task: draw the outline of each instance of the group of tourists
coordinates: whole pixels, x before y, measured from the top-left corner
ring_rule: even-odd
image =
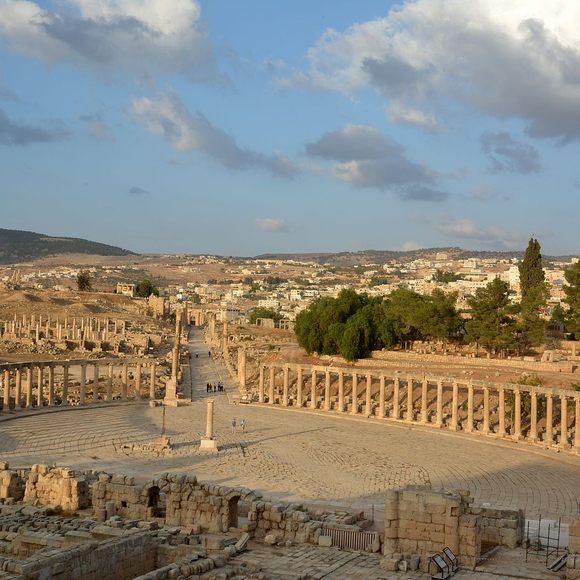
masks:
[[[232,433],[236,433],[237,423],[236,419],[237,418],[233,417],[231,423],[231,425]],[[241,428],[242,433],[246,433],[246,421],[245,419],[241,419],[239,424]]]
[[[208,382],[206,385],[206,393],[224,392],[224,387],[223,383],[220,381],[218,382],[213,384]]]

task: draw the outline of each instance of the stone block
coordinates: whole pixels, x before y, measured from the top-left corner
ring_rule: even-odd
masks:
[[[331,547],[332,545],[332,540],[331,536],[320,535],[318,538],[318,545],[321,547]]]

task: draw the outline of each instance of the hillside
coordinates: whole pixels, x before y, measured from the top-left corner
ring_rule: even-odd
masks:
[[[132,252],[121,248],[83,239],[63,237],[54,237],[33,232],[4,229],[0,228],[0,264],[8,264],[29,261],[49,256],[61,254],[88,254],[104,256],[116,256],[137,255]]]

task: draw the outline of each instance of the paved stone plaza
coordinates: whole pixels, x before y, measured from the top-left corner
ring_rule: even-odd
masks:
[[[487,502],[498,508],[524,508],[528,518],[540,515],[546,517],[569,516],[577,513],[580,496],[580,461],[574,457],[564,458],[552,452],[530,451],[512,444],[406,426],[380,423],[360,418],[340,417],[303,410],[261,407],[257,405],[229,405],[227,372],[210,358],[199,333],[193,333],[190,343],[194,403],[189,406],[166,408],[167,432],[175,449],[162,457],[141,448],[161,433],[162,408],[142,403],[48,412],[11,420],[5,414],[0,423],[0,457],[15,466],[39,462],[123,472],[148,478],[166,471],[188,471],[205,480],[233,486],[243,485],[284,500],[300,500],[326,506],[345,506],[369,510],[373,504],[381,511],[386,489],[409,484],[430,484],[434,487],[469,489],[479,504]],[[216,455],[199,454],[197,449],[205,428],[206,398],[215,397],[215,433],[222,452]],[[226,393],[206,394],[205,384],[224,380]],[[236,433],[232,432],[231,421],[234,416],[238,422]],[[246,432],[242,434],[239,424],[243,418],[247,424]]]

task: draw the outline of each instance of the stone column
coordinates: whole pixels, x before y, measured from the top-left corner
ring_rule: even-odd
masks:
[[[357,373],[352,373],[352,390],[351,397],[352,401],[351,412],[352,415],[356,415],[358,412],[358,378]]]
[[[392,419],[399,419],[400,413],[399,405],[400,385],[400,380],[398,376],[394,376],[393,395],[393,402]]]
[[[498,391],[499,399],[499,405],[498,412],[499,418],[497,435],[500,437],[504,437],[506,433],[505,430],[505,390],[503,386],[501,386]]]
[[[468,388],[467,409],[467,421],[465,429],[466,432],[469,433],[473,432],[474,426],[474,389],[472,380],[470,380],[467,387]]]
[[[546,396],[546,424],[545,441],[546,445],[551,446],[553,443],[553,401],[552,394],[548,393]]]
[[[259,390],[258,394],[259,398],[259,403],[264,403],[265,396],[264,395],[264,366],[260,363],[259,370]]]
[[[54,370],[55,370],[53,365],[49,365],[48,370],[48,382],[49,380],[48,389],[48,406],[54,406]]]
[[[439,379],[437,382],[437,390],[436,413],[436,421],[435,425],[438,427],[443,427],[443,382]]]
[[[490,394],[488,386],[484,386],[483,389],[484,408],[483,409],[483,426],[482,433],[486,435],[490,433]]]
[[[283,370],[283,384],[282,405],[284,406],[288,406],[288,402],[289,380],[289,367],[285,366]]]
[[[269,370],[269,399],[268,404],[273,405],[275,401],[275,369],[272,365]]]
[[[121,395],[121,400],[127,400],[128,394],[128,386],[129,382],[128,373],[128,363],[123,364],[122,372]]]
[[[457,381],[453,379],[452,386],[452,413],[451,422],[449,426],[450,430],[456,431],[459,429],[458,412],[459,400],[459,387]]]
[[[3,375],[4,390],[3,392],[4,410],[8,410],[10,407],[10,378],[11,372],[7,369],[5,369]]]
[[[366,377],[365,403],[365,414],[368,418],[372,413],[372,401],[371,397],[372,385],[372,376],[369,372]]]
[[[21,404],[22,390],[22,369],[18,366],[16,370],[15,383],[15,408],[20,408]]]
[[[538,408],[537,391],[531,391],[530,395],[531,399],[530,420],[530,429],[528,435],[528,440],[533,443],[537,442],[538,433],[537,428],[537,414]]]
[[[421,421],[424,425],[428,423],[428,381],[425,376],[422,382],[421,393]]]
[[[141,398],[142,394],[141,392],[142,386],[142,370],[141,363],[136,363],[134,368],[135,378],[135,398],[137,399]]]
[[[26,400],[25,407],[29,409],[32,405],[33,378],[33,372],[32,367],[29,366],[27,369],[27,381]]]
[[[42,408],[44,400],[43,390],[44,384],[43,386],[44,374],[44,367],[40,365],[37,369],[37,406]]]
[[[246,353],[245,349],[241,348],[238,351],[238,378],[241,390],[246,390],[246,368],[247,364]]]
[[[385,376],[381,374],[379,382],[379,417],[384,419],[385,415]]]
[[[522,438],[521,427],[521,391],[518,389],[514,389],[514,430],[513,437],[515,440],[519,440]]]
[[[311,408],[316,410],[317,406],[316,384],[317,382],[317,372],[314,368],[312,371],[311,378]]]
[[[338,378],[338,412],[343,413],[344,411],[344,375],[342,371],[339,371]]]
[[[407,406],[406,421],[411,423],[414,419],[414,415],[413,396],[414,385],[412,377],[407,377]]]
[[[108,374],[107,389],[106,396],[106,400],[109,401],[113,400],[113,391],[114,371],[114,367],[113,362],[109,364]]]
[[[81,364],[80,386],[79,389],[79,405],[85,405],[86,401],[86,364]]]
[[[564,394],[560,395],[561,409],[561,433],[560,438],[559,447],[563,449],[568,449],[568,423],[567,402],[567,398]]]
[[[399,491],[390,489],[385,492],[385,506],[384,519],[388,524],[384,531],[383,554],[390,555],[399,552]]]
[[[214,404],[214,400],[210,399],[207,402],[207,406],[206,429],[206,435],[205,433],[206,438],[211,439],[213,438],[213,424]]]
[[[99,395],[98,396],[99,382],[99,366],[97,362],[94,363],[93,372],[93,379],[92,398],[93,402],[94,402],[98,401]]]
[[[298,367],[297,372],[297,390],[296,403],[297,407],[301,408],[303,403],[303,371],[302,367]]]
[[[69,371],[69,367],[66,363],[63,367],[63,378],[62,395],[62,399],[61,406],[68,406],[68,389]]]
[[[327,368],[325,374],[325,391],[324,410],[329,411],[331,407],[330,402],[330,391],[331,379],[330,372]]]
[[[575,439],[574,444],[576,454],[580,454],[580,395],[577,395],[575,399]]]
[[[156,364],[157,363],[153,362],[150,365],[150,377],[149,396],[150,400],[155,400],[156,396]]]

